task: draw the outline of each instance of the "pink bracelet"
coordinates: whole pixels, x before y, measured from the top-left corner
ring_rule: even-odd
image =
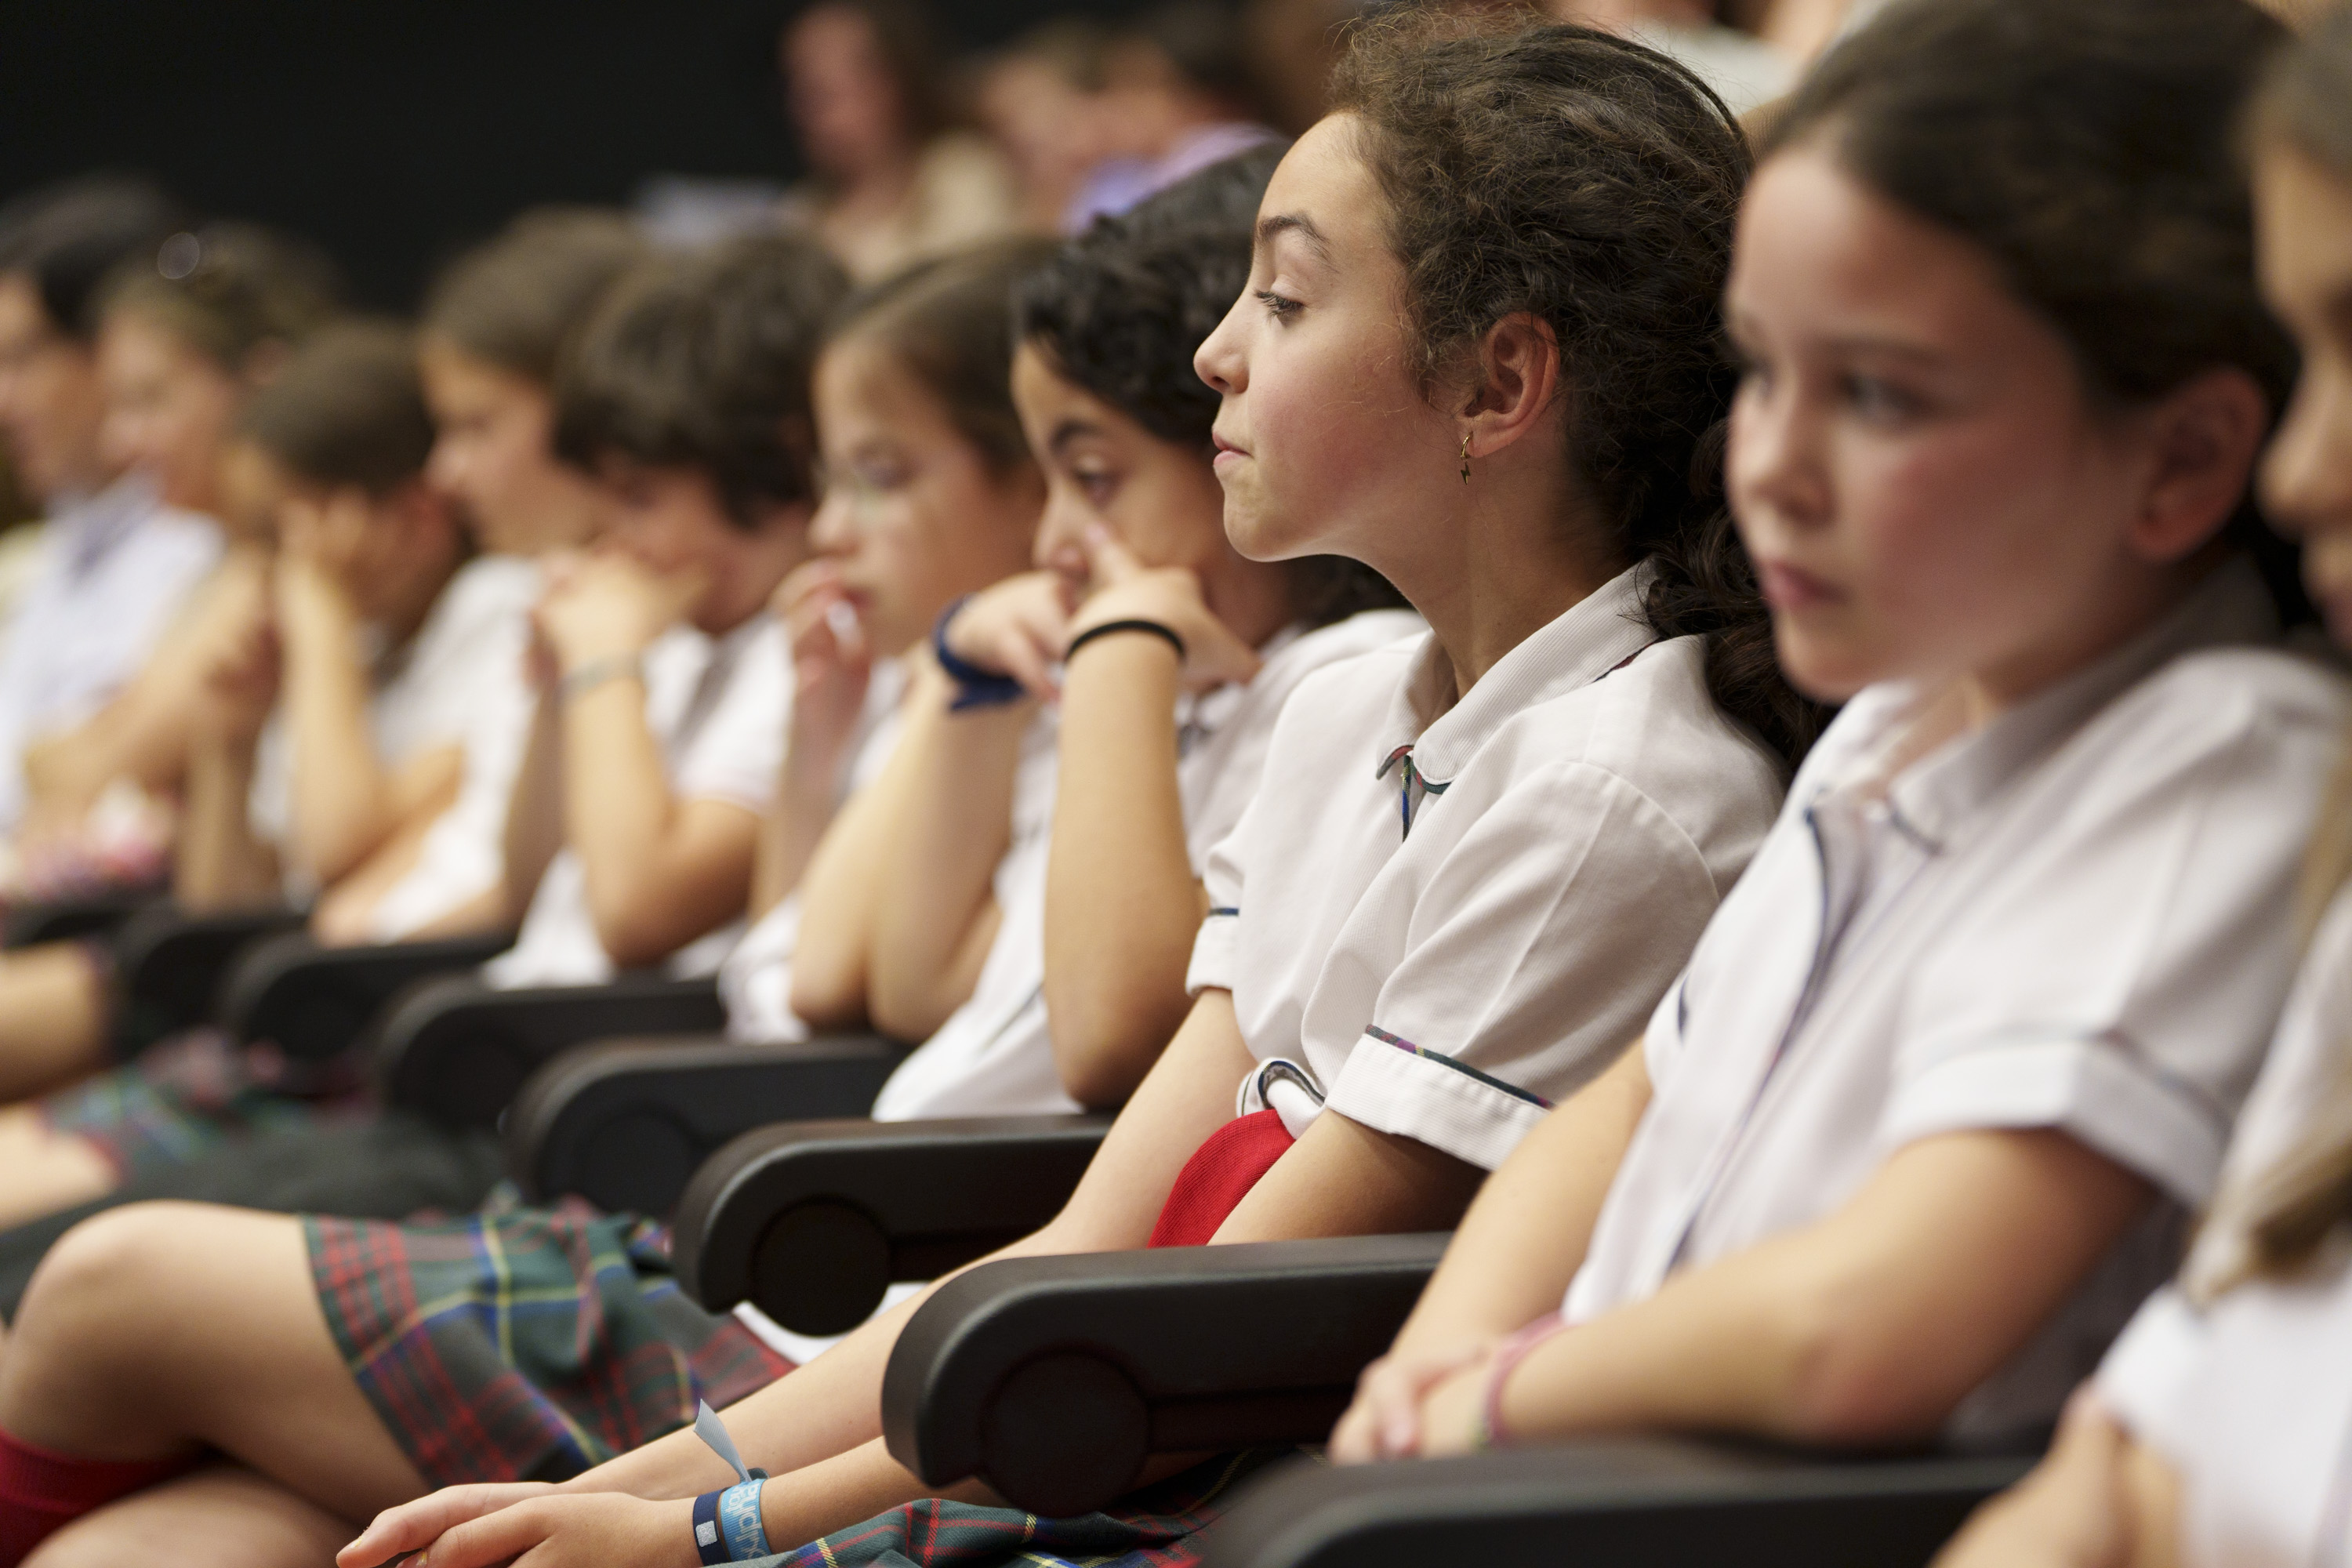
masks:
[[[1474,1447],[1480,1451],[1507,1445],[1509,1440],[1502,1416],[1502,1402],[1506,1382],[1528,1355],[1542,1343],[1569,1327],[1561,1314],[1556,1311],[1529,1323],[1506,1339],[1496,1352],[1486,1378],[1482,1399],[1480,1423],[1474,1440]]]

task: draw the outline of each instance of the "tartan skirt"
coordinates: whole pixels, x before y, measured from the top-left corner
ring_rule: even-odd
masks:
[[[1059,1519],[934,1499],[919,1500],[788,1552],[756,1561],[761,1568],[1190,1568],[1200,1561],[1192,1542],[1225,1510],[1237,1485],[1265,1465],[1297,1453],[1297,1448],[1271,1447],[1220,1456],[1132,1494],[1110,1510]]]
[[[394,1437],[431,1485],[526,1479],[561,1480],[692,1422],[698,1399],[722,1407],[793,1370],[731,1316],[712,1316],[684,1297],[671,1277],[666,1227],[636,1216],[603,1215],[575,1199],[551,1209],[509,1207],[436,1223],[402,1224],[305,1216],[313,1283],[333,1338],[355,1380]]]
[[[225,1143],[259,1133],[365,1114],[373,1103],[357,1082],[318,1085],[319,1092],[298,1097],[286,1092],[268,1057],[241,1049],[221,1030],[197,1027],[163,1039],[131,1062],[36,1102],[41,1118],[52,1131],[79,1138],[93,1147],[121,1178],[190,1163]]]

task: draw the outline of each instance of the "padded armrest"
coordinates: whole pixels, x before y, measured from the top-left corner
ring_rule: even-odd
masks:
[[[1565,1563],[1590,1568],[1923,1568],[1979,1502],[2019,1479],[2032,1462],[2026,1458],[1822,1458],[1685,1440],[1622,1439],[1424,1462],[1333,1468],[1303,1461],[1267,1471],[1202,1540],[1204,1568],[1403,1568],[1452,1561],[1503,1568]]]
[[[239,1041],[271,1044],[294,1061],[323,1062],[355,1048],[364,1037],[368,1026],[400,990],[427,976],[471,970],[511,945],[510,934],[487,934],[423,942],[326,948],[302,931],[285,931],[255,944],[241,954],[222,990],[217,1021]]]
[[[384,1100],[454,1128],[494,1128],[532,1071],[569,1048],[614,1036],[709,1033],[723,1027],[724,1015],[714,979],[682,981],[630,975],[603,985],[495,990],[472,974],[445,974],[415,983],[395,996],[378,1018],[373,1055]]]
[[[882,1394],[883,1429],[891,1454],[935,1488],[979,1476],[1022,1510],[1063,1516],[1100,1509],[1132,1488],[1150,1455],[1326,1439],[1364,1366],[1386,1351],[1440,1258],[1448,1236],[1427,1234],[1007,1259],[984,1265],[944,1284],[908,1322],[888,1362]]]
[[[724,1310],[747,1299],[789,1330],[814,1336],[844,1332],[870,1316],[893,1281],[932,1279],[1039,1227],[1059,1213],[1108,1129],[1110,1117],[1072,1116],[881,1122],[861,1120],[787,1123],[744,1134],[702,1164],[681,1197],[673,1228],[673,1266],[682,1289],[711,1311]]]
[[[0,924],[0,949],[16,950],[47,943],[105,934],[118,929],[146,906],[164,900],[167,895],[152,885],[136,889],[104,889],[81,895],[11,906]]]
[[[135,1049],[172,1032],[210,1021],[236,957],[255,942],[303,925],[304,911],[282,905],[199,914],[190,914],[165,900],[143,908],[112,936],[119,1010],[118,1034]]]
[[[602,1042],[566,1052],[534,1073],[519,1093],[505,1130],[509,1173],[534,1204],[573,1193],[608,1211],[667,1215],[701,1162],[740,1133],[780,1121],[863,1115],[906,1050],[874,1036],[824,1037],[789,1045],[740,1045],[717,1037],[691,1036]]]

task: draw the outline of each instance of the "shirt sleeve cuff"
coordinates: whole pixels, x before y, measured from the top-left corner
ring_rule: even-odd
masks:
[[[1207,989],[1232,989],[1234,982],[1233,957],[1237,938],[1238,910],[1213,909],[1205,917],[1196,935],[1186,977],[1187,994],[1194,996]]]
[[[2170,1077],[2112,1039],[2027,1037],[1976,1045],[1941,1057],[1895,1089],[1881,1133],[1888,1148],[1948,1132],[2000,1129],[2060,1130],[2138,1174],[2190,1208],[2210,1199],[2226,1146],[2230,1124],[2195,1086]]]
[[[2179,1409],[2188,1384],[2199,1367],[2205,1332],[2203,1321],[2176,1288],[2168,1287],[2148,1299],[2105,1356],[2095,1378],[2099,1398],[2112,1415],[2137,1437],[2163,1450],[2171,1413]]]
[[[1488,1171],[1497,1167],[1551,1108],[1547,1101],[1451,1058],[1370,1028],[1345,1061],[1327,1101],[1327,1108],[1376,1130],[1412,1139]]]

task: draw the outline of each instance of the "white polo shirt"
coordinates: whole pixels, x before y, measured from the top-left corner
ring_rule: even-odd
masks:
[[[2047,1423],[2140,1300],[2171,1271],[2181,1214],[2210,1195],[2232,1116],[2251,1082],[2292,976],[2292,885],[2347,712],[2344,683],[2310,662],[2257,646],[2276,629],[2269,599],[2250,567],[2225,566],[2163,622],[2086,669],[1885,778],[1916,716],[1919,694],[1900,683],[1868,688],[1847,705],[1809,756],[1774,831],[1651,1020],[1643,1047],[1655,1095],[1611,1188],[1565,1310],[1578,1323],[1651,1296],[1674,1269],[1715,1261],[1835,1212],[1905,1144],[1937,1134],[1983,1129],[2060,1129],[2154,1184],[2166,1198],[2018,1356],[1962,1403],[1948,1430],[1957,1440],[2003,1438]]]
[[[722,637],[714,640],[688,626],[674,626],[646,650],[643,665],[646,723],[663,752],[670,789],[680,802],[724,801],[756,814],[765,812],[772,797],[782,758],[793,690],[782,626],[763,610]],[[483,967],[483,978],[498,988],[604,984],[618,973],[598,940],[588,904],[583,865],[568,846],[555,856],[538,885],[514,947]],[[740,918],[681,947],[661,965],[662,972],[678,979],[710,975],[743,931]]]
[[[1210,913],[1195,943],[1189,984],[1231,991],[1244,1040],[1262,1065],[1242,1087],[1242,1111],[1270,1103],[1298,1134],[1325,1104],[1362,1124],[1420,1141],[1478,1166],[1496,1167],[1551,1104],[1604,1068],[1630,1042],[1771,824],[1783,787],[1779,761],[1716,708],[1706,689],[1700,638],[1656,642],[1638,614],[1645,569],[1624,573],[1522,642],[1456,700],[1450,664],[1430,635],[1328,669],[1303,683],[1277,722],[1260,790],[1234,832],[1209,858]]]
[[[2142,1308],[2099,1370],[2101,1400],[2135,1436],[2166,1460],[2181,1480],[2180,1549],[2187,1568],[2300,1568],[2342,1562],[2352,1539],[2352,1254],[2340,1237],[2303,1277],[2227,1285],[2242,1276],[2248,1229],[2258,1212],[2264,1180],[2298,1152],[2317,1108],[2341,1108],[2352,1030],[2352,893],[2337,896],[2310,944],[2267,1062],[2239,1121],[2212,1214],[2183,1273],[2188,1288],[2167,1287]]]
[[[211,519],[161,506],[149,481],[134,474],[56,512],[44,530],[38,560],[0,632],[0,830],[13,826],[25,806],[22,754],[34,742],[85,722],[136,673],[192,588],[217,563],[224,545]]]
[[[892,1075],[872,1111],[878,1121],[944,1116],[1052,1114],[1081,1109],[1064,1089],[1052,1047],[1043,991],[1045,907],[1057,765],[1057,727],[1045,722],[1032,731],[1016,788],[1013,841],[995,872],[994,889],[1001,913],[999,929],[971,996]],[[1178,781],[1190,863],[1202,875],[1213,847],[1230,833],[1257,792],[1277,720],[1291,696],[1314,672],[1414,635],[1423,625],[1410,610],[1367,611],[1306,634],[1289,630],[1265,645],[1262,668],[1252,681],[1181,699],[1173,718],[1179,728]]]
[[[790,1008],[792,965],[801,925],[803,904],[796,886],[749,928],[723,961],[718,973],[729,1038],[746,1043],[785,1043],[808,1038],[811,1030]],[[851,759],[835,802],[835,809],[882,772],[903,730],[901,705],[907,688],[907,670],[899,660],[879,662],[872,670]]]
[[[370,735],[383,766],[396,771],[439,746],[464,746],[482,719],[514,722],[510,694],[520,683],[520,661],[529,612],[537,596],[538,574],[528,561],[487,555],[468,562],[454,574],[409,642],[375,658],[368,713]],[[375,923],[383,924],[383,905],[395,903],[410,919],[383,938],[391,941],[488,888],[499,870],[503,815],[500,809],[483,867],[478,846],[469,844],[466,863],[441,865],[439,877],[427,877],[431,844],[441,825],[428,830],[425,857],[378,907]],[[268,843],[288,845],[292,836],[292,743],[281,710],[273,715],[261,738],[247,818],[255,833]],[[289,856],[283,876],[289,900],[303,903],[318,892],[316,877]],[[462,795],[442,820],[446,822],[464,803]]]

